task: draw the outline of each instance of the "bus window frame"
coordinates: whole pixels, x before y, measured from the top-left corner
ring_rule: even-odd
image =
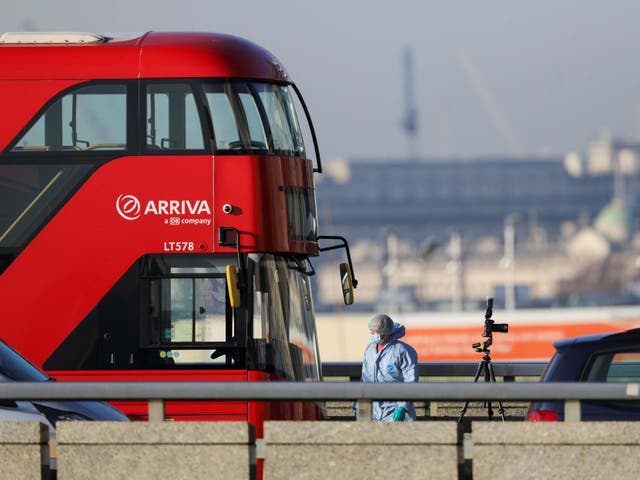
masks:
[[[179,254],[148,254],[143,261],[144,265],[139,272],[139,279],[141,283],[141,293],[139,301],[140,309],[140,331],[139,346],[140,350],[149,352],[166,350],[214,350],[223,354],[230,352],[227,356],[227,365],[204,363],[189,363],[172,365],[172,368],[246,368],[247,362],[247,307],[231,308],[226,282],[226,277],[224,273],[171,273],[171,269],[179,265],[185,256],[189,261],[196,261],[192,256]],[[225,280],[224,290],[225,294],[225,336],[230,339],[223,341],[183,341],[165,342],[160,338],[154,344],[151,332],[153,319],[150,310],[152,293],[151,280],[169,280],[174,278],[199,279],[216,278]],[[222,259],[221,265],[229,263],[231,259]],[[220,254],[213,254],[212,258],[220,258]],[[235,359],[235,363],[229,362],[232,355]],[[162,271],[154,270],[160,265]]]
[[[7,145],[0,155],[3,161],[7,159],[20,158],[59,159],[63,158],[67,161],[79,159],[83,161],[91,161],[88,159],[104,159],[108,160],[123,156],[141,154],[136,140],[140,137],[138,121],[134,121],[138,115],[139,93],[139,80],[133,79],[101,79],[81,82],[75,84],[60,91],[45,103]],[[126,119],[127,123],[125,149],[119,150],[13,150],[17,144],[44,114],[58,101],[66,96],[85,88],[95,86],[107,86],[109,85],[120,85],[125,87],[126,107]]]
[[[141,155],[211,155],[213,150],[212,145],[214,141],[214,134],[211,117],[202,86],[202,82],[206,79],[196,78],[184,78],[165,78],[143,79],[139,80],[139,116],[137,124],[139,134],[138,139],[138,148]],[[168,148],[158,150],[149,148],[147,141],[147,102],[148,86],[156,84],[178,84],[189,85],[194,98],[195,105],[198,116],[203,145],[202,149],[185,149]]]
[[[285,379],[296,381],[320,380],[321,375],[321,365],[319,359],[319,350],[317,342],[317,331],[313,306],[311,287],[308,278],[314,273],[301,266],[309,259],[280,253],[256,253],[248,255],[247,267],[250,289],[253,294],[247,307],[251,321],[248,325],[247,338],[249,342],[247,349],[248,369],[264,370]],[[299,297],[306,310],[310,314],[302,324],[308,326],[308,320],[312,320],[315,333],[312,344],[313,367],[308,368],[304,361],[295,363],[292,354],[297,351],[301,352],[305,341],[300,342],[299,338],[292,342],[291,333],[291,315],[297,313],[290,310],[290,291],[286,289],[287,295],[283,295],[282,287],[291,287],[291,275],[299,275],[307,278],[305,285],[310,296],[305,298]],[[277,298],[270,294],[271,300],[279,300],[270,307],[280,311],[283,329],[273,331],[274,319],[277,323],[277,315],[271,315],[264,326],[265,303],[260,302],[260,312],[258,316],[255,300],[262,293],[273,293]],[[269,282],[270,275],[274,273],[277,277],[282,272],[282,268],[286,269],[286,277],[277,282]],[[294,329],[299,333],[307,331],[304,327],[299,329],[300,324],[296,324]],[[296,296],[305,292],[294,289]],[[317,373],[318,379],[308,374]],[[274,270],[267,269],[271,262]],[[263,325],[256,325],[257,320]],[[263,264],[266,256],[267,263]]]
[[[202,78],[199,85],[203,95],[207,113],[210,115],[210,108],[206,95],[207,90],[204,85],[220,82],[225,88],[232,87],[233,91],[230,100],[236,128],[246,123],[246,113],[240,99],[237,85],[245,84],[255,103],[258,111],[267,142],[267,149],[218,149],[215,137],[215,126],[212,115],[208,118],[211,130],[211,146],[213,154],[223,156],[243,156],[250,155],[255,156],[286,157],[302,159],[310,159],[307,148],[304,144],[304,138],[298,112],[292,103],[293,108],[292,112],[295,116],[294,120],[300,133],[299,138],[304,149],[301,154],[291,150],[280,150],[275,148],[271,125],[268,114],[258,92],[255,88],[256,83],[290,88],[289,95],[292,102],[294,97],[299,95],[298,91],[294,84],[290,82],[267,79],[234,77],[214,77],[212,78]],[[287,129],[293,129],[292,119],[286,111]],[[311,135],[314,142],[314,150],[319,153],[315,137],[315,130]],[[306,106],[302,106],[306,117]],[[238,131],[240,137],[247,136]],[[291,130],[292,142],[294,135]],[[249,134],[247,140],[251,141]],[[312,124],[309,130],[313,130]],[[239,119],[238,114],[243,117]]]
[[[227,81],[232,84],[243,82],[247,85],[253,97],[260,98],[253,87],[255,83],[271,84],[290,88],[290,97],[298,97],[310,129],[315,151],[317,164],[314,168],[314,172],[322,172],[315,131],[309,113],[299,90],[295,84],[291,82],[248,78],[222,77],[182,77],[176,78],[132,79],[100,79],[79,82],[60,91],[45,103],[7,145],[0,155],[0,161],[4,162],[19,161],[26,158],[36,158],[40,160],[93,162],[98,165],[122,156],[161,155],[211,155],[240,156],[247,155],[292,157],[310,159],[307,147],[302,155],[289,151],[281,151],[274,148],[271,128],[267,114],[261,101],[256,102],[269,147],[265,150],[219,150],[216,146],[215,131],[212,114],[206,95],[205,82]],[[124,150],[13,150],[17,144],[52,105],[62,98],[86,87],[120,85],[125,86],[126,104],[126,143]],[[157,150],[147,148],[146,137],[146,127],[147,103],[146,99],[147,85],[164,83],[188,84],[193,94],[203,142],[203,149],[168,149]],[[294,107],[295,121],[301,130],[299,113]],[[234,99],[242,106],[238,98]]]

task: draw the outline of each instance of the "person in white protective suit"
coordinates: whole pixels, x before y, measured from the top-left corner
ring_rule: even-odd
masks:
[[[361,378],[364,383],[418,382],[417,365],[417,353],[411,346],[398,340],[405,336],[405,327],[393,321],[389,316],[382,314],[377,314],[368,322],[370,341],[365,350]],[[377,421],[397,422],[402,421],[414,421],[416,417],[415,410],[412,402],[402,401],[373,401],[372,406],[372,420]]]

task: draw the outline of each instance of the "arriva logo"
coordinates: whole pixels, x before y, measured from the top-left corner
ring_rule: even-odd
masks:
[[[202,214],[211,215],[211,208],[206,200],[197,200],[193,201],[187,200],[149,200],[146,204],[143,210],[139,199],[133,195],[129,194],[122,194],[117,198],[116,205],[116,209],[119,215],[123,218],[130,221],[138,219],[142,215],[204,215]]]
[[[120,216],[127,220],[135,220],[140,217],[141,211],[141,205],[139,200],[135,196],[127,194],[122,194],[117,198],[116,205],[116,209]]]

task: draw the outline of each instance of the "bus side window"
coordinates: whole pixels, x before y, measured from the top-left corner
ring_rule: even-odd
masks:
[[[216,147],[217,150],[229,150],[235,148],[241,148],[243,144],[236,120],[232,103],[232,96],[230,92],[228,84],[215,83],[207,86],[206,96],[209,103],[215,133]]]
[[[149,328],[151,332],[159,331],[160,343],[167,345],[174,343],[223,342],[230,340],[234,336],[232,323],[227,321],[226,286],[224,278],[165,278],[160,281],[160,298],[156,298],[152,291],[151,299],[157,304],[161,305],[159,315],[149,316],[152,322],[160,322],[160,326],[154,325]],[[152,313],[157,309],[156,305],[152,305]]]
[[[187,83],[151,83],[147,85],[146,96],[146,113],[145,117],[146,127],[146,148],[151,151],[164,150],[203,150],[205,144],[200,119],[191,85]]]
[[[36,121],[13,146],[12,151],[20,152],[37,151],[43,152],[54,151],[96,151],[125,150],[127,142],[127,89],[125,85],[108,83],[110,84],[91,84],[65,93],[45,109]]]

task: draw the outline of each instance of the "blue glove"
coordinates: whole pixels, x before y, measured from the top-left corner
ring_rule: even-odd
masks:
[[[407,412],[403,407],[398,407],[394,410],[392,420],[395,422],[400,422],[405,420],[405,416]]]

